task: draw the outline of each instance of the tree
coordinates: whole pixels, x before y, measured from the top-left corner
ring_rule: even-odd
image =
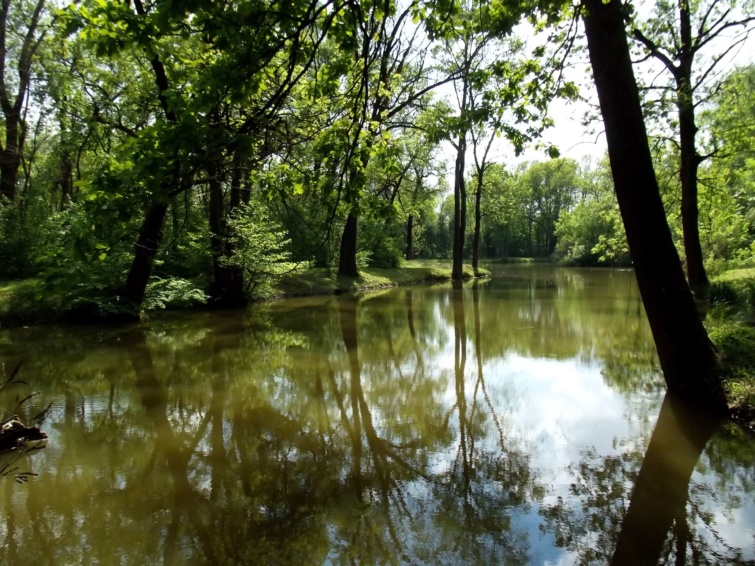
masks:
[[[150,70],[152,86],[141,85],[152,96],[146,102],[153,111],[152,119],[135,132],[131,141],[132,155],[129,172],[146,194],[146,210],[135,246],[133,259],[121,296],[137,310],[141,303],[153,268],[153,260],[162,240],[164,220],[172,200],[199,184],[198,174],[214,167],[225,156],[239,152],[243,158],[257,157],[269,132],[279,124],[279,112],[293,89],[312,64],[316,48],[340,11],[340,7],[304,1],[295,5],[288,4],[285,11],[275,9],[273,1],[268,5],[199,3],[193,6],[143,2],[136,0],[132,5],[95,3],[90,7],[72,8],[68,15],[70,30],[80,29],[98,52],[105,54],[128,53]],[[233,106],[222,126],[218,121],[218,110]],[[220,224],[213,221],[215,238],[222,237]],[[213,185],[213,194],[219,199],[218,186]],[[219,201],[215,200],[212,209],[216,215]],[[260,29],[269,29],[270,33],[255,33]]]
[[[432,81],[429,77],[430,68],[425,62],[428,46],[419,29],[409,23],[418,8],[418,3],[411,3],[399,12],[389,0],[359,7],[361,19],[354,22],[355,28],[351,33],[359,40],[353,63],[356,72],[349,79],[349,116],[343,135],[348,142],[344,152],[338,197],[343,197],[348,210],[340,245],[338,274],[356,278],[358,274],[356,261],[358,220],[360,212],[360,201],[366,180],[364,173],[373,155],[380,151],[379,145],[390,143],[393,130],[405,128],[412,120],[408,113],[434,88],[451,79],[444,76]],[[368,13],[361,11],[366,7],[370,9]]]
[[[755,65],[749,65],[734,70],[723,80],[713,100],[715,106],[703,115],[703,123],[707,126],[710,151],[716,154],[709,168],[703,171],[704,186],[716,201],[713,206],[703,207],[703,215],[716,215],[712,219],[720,228],[716,239],[729,248],[727,258],[739,256],[746,260],[755,255],[755,179],[754,169],[755,157],[755,71]],[[744,238],[735,237],[744,230]]]
[[[605,158],[595,166],[589,162],[583,163],[579,171],[579,194],[575,206],[561,214],[555,228],[555,235],[557,239],[556,253],[562,261],[570,264],[587,265],[599,264],[616,265],[631,265],[625,235],[611,177],[610,165]]]
[[[633,31],[634,36],[646,49],[650,56],[660,61],[672,78],[675,103],[678,114],[678,144],[680,161],[681,207],[684,246],[689,283],[697,298],[705,298],[709,284],[705,269],[699,230],[698,187],[698,169],[701,163],[711,155],[700,155],[696,141],[697,131],[696,110],[705,99],[701,94],[709,77],[714,74],[718,65],[747,38],[751,24],[755,18],[747,13],[747,5],[742,15],[735,0],[724,2],[713,0],[698,2],[662,0],[656,4],[656,11],[645,26],[638,26]],[[699,73],[695,73],[695,64],[700,62],[706,50],[726,32],[731,30],[739,32],[733,41],[728,41],[723,49],[708,59]]]
[[[10,202],[15,202],[18,172],[26,139],[25,105],[30,88],[34,58],[45,35],[39,28],[45,1],[41,0],[31,3],[26,0],[1,0],[0,5],[0,107],[3,113],[5,136],[4,144],[0,145],[0,195]],[[17,73],[16,77],[8,74],[9,67],[14,67]],[[9,60],[13,56],[13,63]]]
[[[695,308],[693,297],[685,279],[680,260],[671,236],[653,168],[640,101],[639,92],[633,73],[625,27],[626,5],[619,0],[583,0],[580,7],[588,44],[589,55],[605,128],[613,179],[640,290],[668,388],[673,391],[720,408],[725,406],[719,384],[715,377],[716,363],[715,352]]]
[[[534,244],[534,254],[540,256],[551,256],[556,250],[556,226],[562,213],[568,210],[572,207],[577,188],[577,163],[570,159],[555,159],[549,161],[530,164],[522,175],[520,180],[527,188],[530,203],[528,223],[535,228],[531,240]]]

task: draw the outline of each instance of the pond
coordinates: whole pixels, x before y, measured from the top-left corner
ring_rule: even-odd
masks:
[[[291,299],[253,307],[245,312],[171,314],[137,325],[109,327],[42,326],[0,331],[0,376],[7,376],[19,360],[26,385],[5,389],[1,401],[6,408],[31,390],[40,393],[17,409],[24,420],[50,405],[43,428],[49,435],[48,446],[19,462],[16,469],[39,474],[20,485],[9,475],[0,480],[0,546],[3,564],[538,564],[607,563],[731,563],[755,560],[755,441],[736,427],[695,413],[666,393],[632,271],[534,266],[497,266],[493,278],[454,289],[449,285],[398,288],[360,295]]]

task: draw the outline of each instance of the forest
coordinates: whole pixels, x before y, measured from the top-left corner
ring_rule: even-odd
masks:
[[[283,274],[319,266],[353,278],[365,267],[394,268],[418,258],[453,258],[453,278],[461,278],[461,262],[512,258],[537,257],[579,265],[629,265],[631,261],[607,158],[573,161],[539,139],[555,122],[548,109],[555,99],[588,99],[591,85],[568,80],[570,63],[584,55],[585,43],[579,20],[590,7],[555,3],[510,5],[503,2],[296,2],[83,2],[62,8],[42,0],[4,0],[0,14],[2,145],[0,156],[0,280],[37,277],[62,311],[85,303],[107,313],[204,302],[224,306],[242,304]],[[696,293],[726,267],[748,266],[755,256],[753,209],[753,66],[732,66],[727,56],[743,47],[749,31],[751,15],[733,3],[702,3],[680,8],[660,1],[635,13],[629,4],[621,8],[634,58],[655,171],[668,225]],[[524,162],[513,157],[530,147],[540,147],[542,160]]]
[[[752,562],[755,403],[755,62],[751,57],[755,10],[751,2],[666,0],[254,0],[0,0],[0,405],[0,476],[28,486],[1,490],[0,549],[15,564],[121,560],[153,563],[668,564]],[[552,137],[566,117],[581,127],[570,136]],[[577,153],[583,131],[604,149]]]

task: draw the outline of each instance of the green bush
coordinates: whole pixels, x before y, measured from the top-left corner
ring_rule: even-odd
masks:
[[[371,252],[370,267],[389,269],[390,268],[397,268],[401,266],[403,262],[403,253],[398,246],[394,239],[387,238],[383,241],[378,243],[372,248]]]
[[[727,367],[734,368],[738,371],[755,372],[755,328],[741,324],[728,323],[722,325],[710,331],[710,338],[718,349],[722,360]]]
[[[0,204],[0,278],[15,279],[32,276],[37,270],[35,258],[45,237],[46,227],[43,219],[28,215],[22,216],[20,209],[16,206]]]
[[[229,230],[232,235],[229,239],[233,251],[230,257],[223,260],[226,265],[240,268],[244,274],[245,292],[252,298],[257,292],[268,289],[278,281],[282,276],[307,267],[307,264],[297,264],[290,261],[291,255],[288,249],[290,242],[286,233],[279,224],[272,220],[264,207],[258,203],[241,206],[229,221]]]
[[[201,305],[206,303],[208,297],[204,292],[191,282],[187,280],[173,277],[162,279],[159,278],[153,279],[147,287],[144,300],[142,306],[145,311],[164,309],[167,308],[187,308]]]

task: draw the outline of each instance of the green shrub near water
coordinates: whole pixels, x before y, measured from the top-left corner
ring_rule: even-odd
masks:
[[[723,384],[730,406],[738,418],[751,424],[755,421],[755,325],[755,281],[746,270],[731,270],[721,274],[710,286],[708,299],[711,306],[706,322],[710,337],[719,352],[720,368]]]
[[[710,337],[719,351],[720,367],[723,379],[723,383],[730,405],[740,417],[749,421],[755,418],[755,328],[745,324],[729,322],[710,330]]]

